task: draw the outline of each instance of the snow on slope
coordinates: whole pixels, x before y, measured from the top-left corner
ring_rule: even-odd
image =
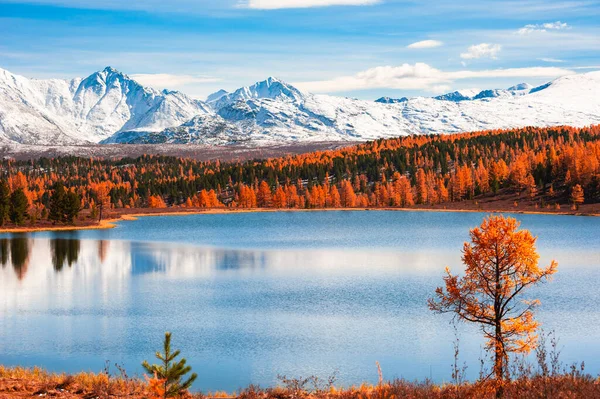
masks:
[[[460,90],[434,97],[435,99],[439,100],[452,101],[456,102],[476,100],[485,98],[506,97],[510,97],[524,95],[529,93],[533,87],[526,83],[521,83],[516,85],[512,86],[507,89],[495,89],[481,90],[483,91],[472,89]]]
[[[434,97],[434,98],[438,100],[453,101],[457,102],[461,101],[472,100],[476,95],[480,93],[480,91],[473,89],[468,89],[464,90],[459,90],[449,93]]]
[[[439,101],[429,98],[419,98],[410,100],[402,111],[403,115],[416,130],[428,133],[438,132],[443,133],[529,126],[549,126],[562,125],[583,126],[600,123],[600,71],[557,78],[543,89],[529,94],[520,94],[508,97],[504,96],[459,102]]]
[[[530,85],[522,84],[503,90],[496,90],[491,93],[480,92],[479,98],[466,101],[454,101],[420,97],[396,103],[382,103],[301,92],[288,84],[273,78],[228,94],[221,94],[211,103],[217,114],[188,122],[176,128],[171,128],[159,133],[144,134],[140,132],[140,136],[116,141],[134,143],[156,143],[160,142],[212,144],[216,145],[242,143],[249,145],[262,145],[271,143],[319,141],[358,141],[409,134],[434,133],[449,133],[489,129],[529,126],[571,125],[580,126],[600,123],[600,71],[560,78],[537,89],[532,89]]]
[[[238,144],[253,146],[299,142],[359,141],[410,134],[447,133],[511,127],[565,125],[583,126],[600,123],[600,71],[563,77],[537,88],[522,83],[505,90],[494,90],[475,93],[457,93],[466,98],[460,100],[450,92],[445,99],[418,97],[395,103],[385,103],[306,93],[274,77],[230,93],[222,91],[210,96],[207,103],[193,100],[181,93],[147,89],[110,67],[85,79],[35,81],[16,76],[0,70],[0,141],[41,144],[62,142],[69,144],[87,141],[107,143],[165,143],[184,144],[189,143],[219,145]]]
[[[380,103],[388,103],[386,104],[395,103],[400,103],[405,101],[409,101],[407,97],[397,98],[393,98],[385,96],[386,97],[381,97],[375,100],[375,102]]]
[[[164,91],[160,92],[143,86],[112,68],[108,67],[101,71],[97,72],[84,79],[62,80],[57,79],[45,80],[28,79],[0,69],[0,140],[32,144],[43,144],[96,142],[111,136],[116,132],[143,129],[147,131],[158,131],[182,123],[196,115],[212,112],[207,105],[178,92]]]
[[[274,77],[270,77],[265,80],[248,87],[242,87],[232,93],[224,93],[220,91],[209,96],[211,98],[218,98],[214,101],[208,101],[215,109],[220,109],[237,102],[258,99],[266,99],[286,101],[301,101],[304,95],[296,88]],[[224,94],[219,96],[220,92]]]
[[[195,117],[179,126],[171,127],[159,132],[135,131],[129,131],[119,132],[100,143],[105,144],[161,144],[165,143],[174,144],[186,144],[190,143],[199,144],[239,144],[247,141],[246,134],[244,130],[241,126],[227,121],[215,114],[202,114]]]

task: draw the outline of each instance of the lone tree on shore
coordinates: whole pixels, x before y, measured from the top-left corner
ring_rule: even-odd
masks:
[[[498,384],[496,395],[497,399],[503,397],[503,384],[508,375],[508,357],[510,353],[528,353],[537,346],[536,330],[539,324],[533,317],[533,309],[540,304],[539,300],[525,300],[520,297],[527,288],[547,279],[557,271],[557,264],[554,260],[547,268],[538,267],[539,256],[535,246],[536,239],[528,230],[518,230],[519,224],[516,219],[499,216],[491,216],[483,221],[480,227],[470,230],[471,243],[464,243],[462,260],[466,267],[464,278],[454,275],[446,267],[445,286],[437,288],[435,298],[428,300],[430,309],[439,313],[453,312],[461,320],[478,324],[487,340],[487,348],[493,355],[494,362],[493,373]]]
[[[181,354],[179,350],[171,352],[171,332],[166,332],[163,347],[164,353],[156,352],[156,358],[160,360],[161,364],[156,364],[150,365],[146,360],[141,364],[148,373],[152,376],[152,381],[160,380],[163,385],[160,391],[163,398],[178,397],[190,388],[197,377],[197,373],[193,373],[183,382],[182,378],[191,371],[191,367],[186,365],[186,359],[182,358],[179,362],[174,360]]]

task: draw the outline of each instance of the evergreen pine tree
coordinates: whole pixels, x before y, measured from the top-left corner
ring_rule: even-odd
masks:
[[[4,179],[0,183],[0,227],[7,221],[9,217],[10,203],[10,189],[8,185]]]
[[[24,189],[19,188],[12,193],[10,197],[10,218],[13,223],[17,225],[22,225],[28,216],[28,200],[23,190]]]
[[[76,192],[70,191],[65,195],[64,212],[64,219],[67,223],[72,224],[79,214],[81,205],[80,197]]]
[[[48,219],[54,222],[60,222],[65,221],[65,214],[66,196],[67,194],[63,183],[59,181],[60,182],[56,182],[53,188],[54,190],[52,194],[50,199],[49,212]]]
[[[157,352],[155,356],[161,361],[161,364],[156,364],[150,365],[146,360],[141,364],[147,372],[152,376],[160,380],[164,380],[164,398],[177,397],[189,389],[197,377],[197,373],[192,373],[189,378],[182,382],[183,376],[191,371],[191,367],[186,365],[186,359],[182,358],[179,362],[174,360],[180,353],[179,349],[171,353],[171,332],[165,333],[164,348],[164,353]]]

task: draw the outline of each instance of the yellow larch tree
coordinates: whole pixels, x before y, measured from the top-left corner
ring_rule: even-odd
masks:
[[[522,297],[526,289],[547,279],[557,271],[557,263],[553,260],[548,267],[542,268],[538,266],[539,257],[535,246],[536,238],[527,230],[519,230],[519,222],[513,218],[506,218],[502,215],[485,218],[480,227],[475,228],[470,231],[471,242],[464,243],[462,260],[466,267],[463,278],[452,274],[446,267],[445,286],[437,288],[435,297],[429,300],[429,309],[441,313],[454,313],[459,320],[478,324],[487,340],[487,349],[492,353],[494,363],[493,372],[498,385],[496,397],[503,397],[503,383],[507,375],[508,356],[512,353],[527,353],[536,347],[538,322],[534,318],[533,310],[539,304],[539,300],[527,300]]]

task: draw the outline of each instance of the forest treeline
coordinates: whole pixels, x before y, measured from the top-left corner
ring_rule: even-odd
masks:
[[[173,157],[147,155],[142,157],[113,160],[74,157],[44,158],[26,161],[2,160],[0,175],[0,223],[10,220],[16,224],[44,219],[71,224],[81,209],[88,209],[90,217],[99,219],[107,208],[221,207],[242,208],[303,208],[410,207],[416,204],[433,205],[474,199],[481,195],[493,195],[502,190],[511,192],[544,208],[600,202],[600,126],[578,128],[565,127],[527,128],[444,135],[418,135],[378,140],[345,148],[270,159],[239,162],[200,161]]]

